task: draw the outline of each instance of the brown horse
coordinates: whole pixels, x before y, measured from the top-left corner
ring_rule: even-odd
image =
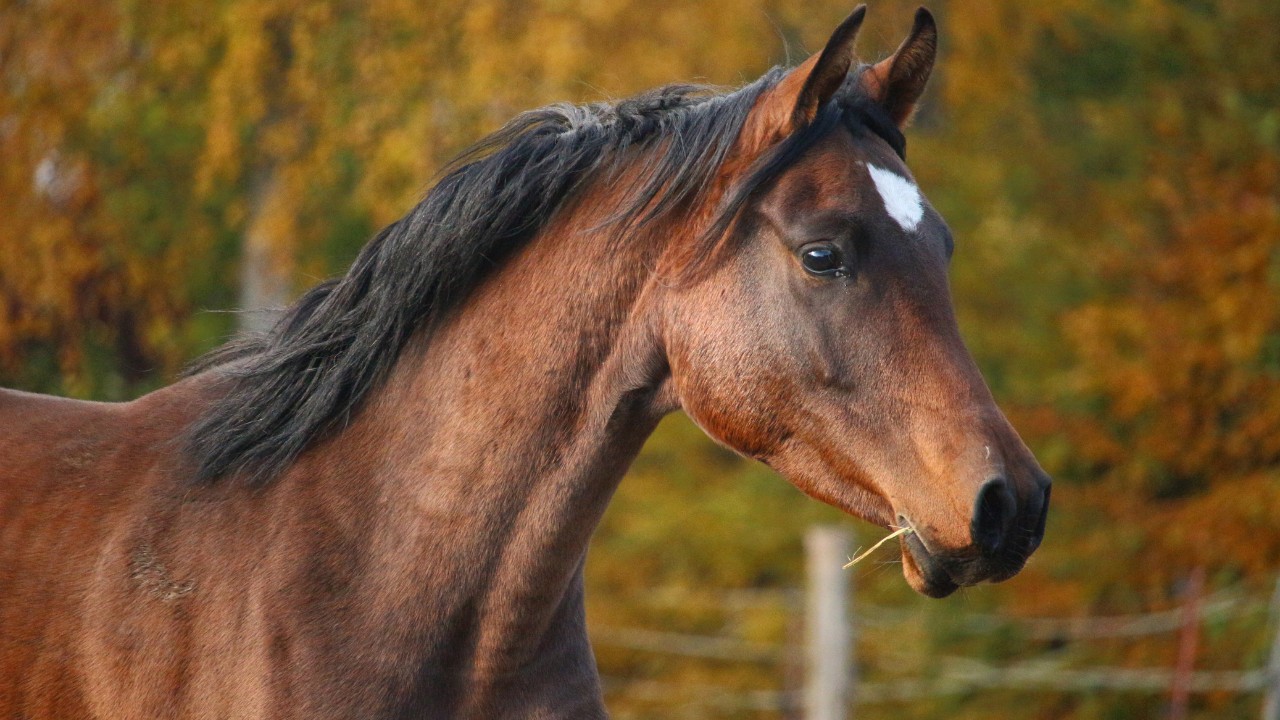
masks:
[[[896,54],[875,66],[854,64],[853,40],[865,12],[859,7],[816,57],[727,94],[674,86],[611,105],[557,106],[522,115],[462,159],[412,212],[371,240],[345,276],[310,291],[268,334],[220,350],[183,381],[129,403],[101,405],[0,390],[0,714],[7,718],[603,717],[601,692],[584,621],[582,572],[588,541],[626,467],[662,415],[681,408],[715,440],[770,465],[806,493],[882,526],[910,525],[902,550],[908,583],[931,597],[1014,575],[1041,540],[1050,482],[995,404],[958,335],[946,277],[952,238],[910,178],[902,133],[933,67],[937,30],[924,10]]]

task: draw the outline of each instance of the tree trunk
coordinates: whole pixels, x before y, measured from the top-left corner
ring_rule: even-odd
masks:
[[[281,237],[292,225],[282,215],[287,212],[281,201],[281,184],[275,167],[269,167],[256,172],[250,202],[250,217],[244,234],[240,273],[240,312],[238,326],[242,332],[257,333],[268,331],[281,316],[288,301],[293,262],[287,249],[289,238]]]

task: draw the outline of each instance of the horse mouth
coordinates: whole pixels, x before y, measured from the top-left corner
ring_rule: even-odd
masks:
[[[1009,548],[1013,551],[991,555],[983,555],[972,550],[941,554],[932,551],[921,536],[905,517],[899,516],[898,525],[912,527],[914,531],[904,535],[901,541],[904,575],[909,585],[918,592],[931,598],[945,598],[961,587],[968,587],[985,582],[1000,583],[1018,574],[1025,565],[1034,544],[1029,542],[1022,548]]]
[[[940,599],[949,596],[962,585],[954,580],[941,561],[934,556],[925,546],[918,533],[913,532],[905,535],[902,540],[902,552],[905,578],[914,590],[928,597]]]

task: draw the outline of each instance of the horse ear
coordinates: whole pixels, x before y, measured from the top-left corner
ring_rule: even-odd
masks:
[[[813,121],[819,112],[834,96],[844,82],[855,59],[854,45],[857,34],[866,12],[866,5],[860,5],[836,28],[823,50],[792,70],[758,100],[745,129],[749,143],[756,148],[768,146]]]
[[[917,10],[911,32],[892,56],[872,66],[861,74],[859,81],[866,95],[884,108],[900,129],[908,124],[930,76],[935,61],[937,46],[937,28],[932,14],[922,7]]]

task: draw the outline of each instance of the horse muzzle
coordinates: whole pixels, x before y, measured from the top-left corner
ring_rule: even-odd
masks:
[[[959,588],[986,582],[1002,582],[1017,574],[1041,543],[1045,529],[1051,486],[1048,476],[1040,472],[1019,500],[1011,484],[1003,478],[989,479],[978,492],[970,525],[971,545],[957,550],[943,550],[931,544],[927,533],[913,525],[909,517],[899,516],[899,524],[914,528],[914,532],[905,534],[901,542],[906,580],[919,592],[930,597],[940,598],[949,595]]]

